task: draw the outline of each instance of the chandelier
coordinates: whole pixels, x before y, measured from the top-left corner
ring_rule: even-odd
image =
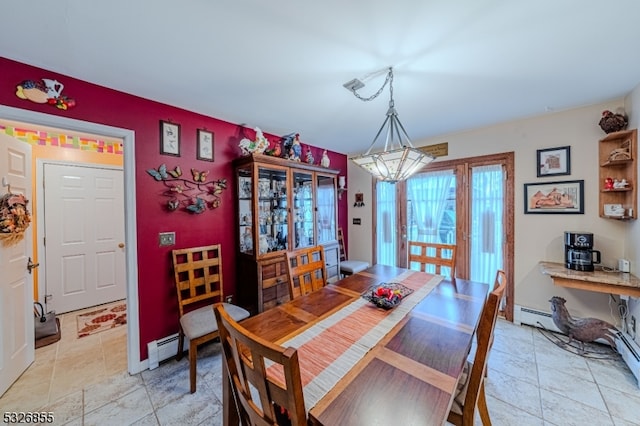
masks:
[[[357,98],[363,101],[370,101],[374,99],[384,90],[385,86],[389,84],[390,97],[389,106],[385,119],[367,151],[362,155],[350,158],[354,163],[367,171],[379,180],[393,183],[405,180],[435,159],[428,154],[413,147],[409,137],[398,117],[393,98],[393,68],[389,67],[387,76],[381,88],[373,95],[367,98],[360,96],[356,91],[365,86],[362,82],[356,79],[344,84],[344,87],[351,91]],[[385,141],[383,151],[371,152],[383,133]]]

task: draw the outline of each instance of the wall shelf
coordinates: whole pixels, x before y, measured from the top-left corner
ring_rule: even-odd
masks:
[[[637,129],[633,129],[609,133],[603,138],[599,140],[599,216],[606,219],[621,220],[625,221],[637,218]],[[624,209],[624,215],[616,216],[604,214],[606,204],[613,205],[621,205]],[[625,180],[629,186],[622,188],[605,188],[607,178],[620,181]]]

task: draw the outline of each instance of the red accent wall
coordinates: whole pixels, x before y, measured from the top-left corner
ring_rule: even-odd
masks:
[[[0,57],[0,103],[7,106],[133,130],[135,130],[137,234],[141,361],[147,358],[147,342],[178,332],[178,312],[171,263],[171,249],[221,243],[223,248],[223,267],[225,294],[236,294],[236,234],[234,229],[235,199],[231,161],[241,154],[237,144],[244,136],[244,130],[251,139],[254,134],[253,129],[245,129],[238,125],[132,95]],[[169,212],[163,209],[167,199],[160,193],[165,189],[146,173],[147,169],[156,168],[163,163],[171,170],[178,164],[186,174],[192,167],[201,170],[209,170],[211,178],[226,178],[230,185],[223,193],[221,207],[196,215],[181,211]],[[39,104],[18,98],[15,94],[17,85],[25,80],[37,80],[42,78],[55,79],[64,84],[63,95],[76,100],[76,106],[65,111],[46,104]],[[181,157],[159,155],[159,120],[170,120],[181,125]],[[196,160],[196,132],[199,127],[214,132],[215,150],[215,163]],[[176,245],[171,247],[158,247],[158,232],[176,231]],[[347,158],[343,154],[329,152],[332,168],[341,170],[346,176]],[[339,201],[339,226],[347,230],[347,196]],[[317,162],[321,158],[322,148],[310,147]],[[299,131],[305,153],[304,130],[292,128],[291,131]],[[264,134],[271,141],[277,140],[279,136]]]

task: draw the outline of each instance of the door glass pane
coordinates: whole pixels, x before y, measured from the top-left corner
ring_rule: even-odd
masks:
[[[274,169],[259,167],[258,170],[259,177],[258,182],[258,209],[259,217],[258,254],[263,255],[269,252],[281,250],[286,250],[288,246],[288,212],[286,188],[287,188],[286,177],[287,177],[286,170]]]
[[[314,229],[313,189],[312,174],[297,172],[293,172],[293,179],[294,227],[294,249],[315,246]]]
[[[384,265],[396,266],[397,252],[396,213],[396,185],[388,182],[377,182],[376,187],[377,231],[376,251],[377,255],[376,263]]]
[[[254,246],[253,219],[251,214],[253,201],[252,174],[252,169],[249,167],[237,170],[238,176],[237,180],[238,186],[237,192],[238,196],[239,226],[239,230],[240,252],[250,254],[254,254]]]
[[[452,169],[418,174],[407,181],[407,196],[408,200],[407,211],[407,239],[413,241],[452,244],[456,244],[456,180]]]
[[[317,175],[317,198],[316,202],[317,208],[318,242],[320,244],[336,240],[337,231],[336,220],[336,204],[335,177],[329,176]]]
[[[470,280],[493,284],[497,269],[503,269],[503,245],[504,241],[503,228],[504,172],[500,164],[472,167],[471,189],[470,264]]]
[[[407,240],[412,241],[451,244],[456,244],[456,179],[452,169],[447,170],[422,173],[411,178],[407,182]],[[435,265],[426,265],[425,272],[435,273]],[[444,275],[451,275],[449,268],[443,268],[440,272]],[[446,251],[443,256],[451,256]],[[415,263],[408,267],[417,267]],[[420,250],[417,246],[412,250]],[[427,255],[435,255],[435,253],[427,253]]]

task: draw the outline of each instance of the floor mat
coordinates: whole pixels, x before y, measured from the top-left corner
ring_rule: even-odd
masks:
[[[121,326],[127,323],[126,314],[126,302],[122,300],[113,303],[97,306],[89,311],[77,315],[77,320],[78,338],[84,337],[93,334],[106,330]]]

